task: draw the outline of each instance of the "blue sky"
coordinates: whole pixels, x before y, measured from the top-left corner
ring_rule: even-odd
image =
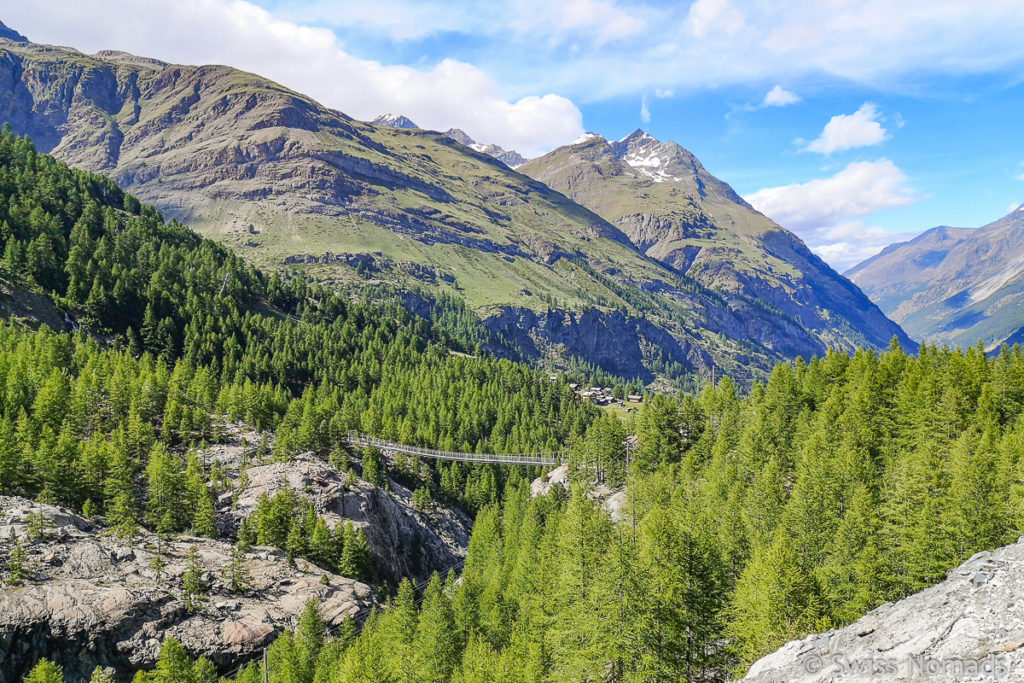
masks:
[[[799,235],[841,271],[883,247],[936,225],[978,226],[999,218],[1024,199],[1024,4],[1018,0],[990,0],[982,5],[955,0],[826,0],[786,3],[775,0],[703,0],[676,2],[613,0],[507,0],[488,3],[428,0],[321,1],[275,0],[184,0],[159,5],[148,0],[122,0],[113,15],[101,0],[55,0],[42,4],[0,0],[0,19],[35,41],[73,45],[87,52],[111,47],[182,63],[225,63],[261,73],[360,119],[395,110],[430,128],[462,127],[477,139],[536,155],[570,141],[586,129],[616,139],[638,128],[688,147],[713,172],[759,208]]]

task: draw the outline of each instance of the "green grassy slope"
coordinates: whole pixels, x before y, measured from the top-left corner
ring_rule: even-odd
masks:
[[[728,245],[740,258],[719,261],[696,277],[655,252],[640,250],[623,230],[551,188],[435,132],[388,128],[357,121],[261,77],[222,66],[179,66],[110,51],[91,56],[69,49],[0,39],[0,76],[15,85],[0,94],[0,116],[60,159],[110,176],[169,215],[226,244],[260,266],[302,268],[323,282],[354,283],[371,291],[383,285],[458,297],[489,322],[491,328],[534,355],[595,364],[618,374],[648,378],[747,368],[756,376],[780,358],[815,354],[832,345],[848,348],[874,339],[843,319],[821,331],[776,304],[744,291],[735,296],[722,284],[762,256],[752,245]],[[787,259],[771,256],[761,268],[786,273]]]

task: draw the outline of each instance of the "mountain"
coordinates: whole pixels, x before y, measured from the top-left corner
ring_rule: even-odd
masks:
[[[476,151],[492,156],[511,168],[515,169],[527,161],[527,159],[514,150],[505,150],[500,146],[493,144],[482,144],[476,142],[460,129],[453,128],[446,131],[445,135],[451,138],[457,142]]]
[[[462,145],[497,159],[513,170],[527,160],[514,150],[508,152],[496,144],[481,144],[476,142],[466,133],[462,129],[452,128],[443,133],[448,137]],[[389,113],[377,117],[371,122],[376,125],[394,128],[409,129],[416,129],[420,127],[407,117]]]
[[[859,345],[881,347],[897,335],[905,346],[914,346],[910,339],[852,284],[812,253],[800,239],[752,208],[729,185],[710,174],[690,152],[673,142],[662,142],[639,129],[621,140],[611,141],[589,132],[576,141],[522,165],[518,170],[563,193],[617,226],[642,253],[724,297],[731,309],[764,304],[797,326],[800,332],[787,337],[776,328],[758,330],[756,340],[795,356],[816,345],[843,348]]]
[[[846,273],[892,318],[898,322],[915,338],[937,343],[970,346],[982,341],[986,348],[995,348],[1005,341],[1019,341],[1024,323],[1024,209],[1023,205],[999,220],[977,229],[936,227],[909,241],[893,245]]]
[[[380,126],[405,129],[417,129],[420,127],[411,120],[403,115],[387,113],[374,118],[373,123]]]
[[[779,228],[761,239],[782,257],[770,257],[738,242],[724,245],[729,255],[749,257],[765,273],[781,271],[793,294],[728,285],[751,278],[738,258],[683,270],[677,259],[648,257],[620,228],[553,189],[437,132],[361,123],[261,77],[224,66],[182,66],[108,50],[91,56],[71,49],[0,38],[0,117],[40,148],[72,164],[108,175],[140,198],[236,250],[256,265],[302,271],[321,282],[353,285],[371,293],[391,287],[461,301],[482,317],[492,339],[484,347],[568,367],[583,361],[620,376],[652,380],[731,370],[741,382],[767,371],[777,359],[820,353],[827,347],[882,346],[897,330],[845,281],[822,283],[822,293],[807,289],[786,260],[800,251],[803,261],[828,269]],[[808,312],[815,305],[834,318],[829,325]],[[669,187],[645,176],[636,181],[654,188]]]

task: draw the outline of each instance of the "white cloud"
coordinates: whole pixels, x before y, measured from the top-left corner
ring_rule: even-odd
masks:
[[[586,31],[596,38],[598,44],[621,39],[641,33],[646,26],[644,21],[606,0],[567,0],[563,2],[546,2],[536,4],[535,9],[543,8],[547,11],[533,13],[534,20],[527,30],[532,31],[538,30],[546,23],[544,18],[554,13],[555,25],[562,33]]]
[[[879,112],[873,103],[864,103],[854,114],[833,116],[825,126],[820,136],[803,148],[804,150],[824,154],[860,147],[877,145],[890,137],[879,120]]]
[[[873,162],[853,162],[831,177],[812,180],[806,183],[762,189],[744,198],[756,208],[785,226],[798,231],[834,226],[846,219],[862,217],[883,209],[906,205],[918,200],[918,196],[907,184],[907,176],[890,160],[883,158]]]
[[[1014,178],[1017,180],[1019,180],[1024,181],[1024,173],[1022,173],[1020,174],[1015,176]]]
[[[654,93],[657,98],[661,99],[674,97],[675,93],[674,89],[669,89],[655,88]]]
[[[899,239],[900,235],[857,220],[882,210],[911,204],[921,198],[908,184],[908,178],[892,161],[883,158],[873,162],[853,162],[831,177],[812,180],[806,183],[762,189],[744,198],[755,208],[802,237],[813,250],[838,269],[850,267],[885,246]]]
[[[49,3],[21,3],[4,8],[4,20],[33,40],[69,44],[89,52],[112,48],[179,63],[223,63],[263,75],[363,121],[385,112],[404,113],[422,126],[433,129],[462,128],[475,139],[495,143],[532,157],[578,136],[583,130],[581,112],[568,98],[553,94],[506,97],[498,83],[486,72],[470,64],[449,58],[425,68],[386,64],[349,55],[331,30],[287,22],[244,0],[183,0],[173,3],[153,3],[148,0],[125,0],[118,5],[117,21],[96,21],[96,17],[108,16],[109,6],[102,0],[79,0]]]
[[[273,6],[273,16],[295,27],[312,24],[337,28],[340,36],[356,36],[360,47],[383,61],[413,59],[423,53],[429,61],[445,49],[485,70],[501,87],[502,99],[511,100],[552,91],[584,102],[663,89],[678,92],[740,84],[787,83],[830,77],[898,93],[904,80],[912,78],[915,89],[929,76],[1003,73],[1017,79],[1024,61],[1024,17],[1019,0],[989,0],[980,4],[957,0],[830,0],[816,3],[763,0],[698,0],[694,2],[658,3],[621,0],[496,0],[484,4],[435,0],[249,0]],[[236,36],[220,33],[220,13],[244,14],[242,0],[180,0],[174,3],[126,0],[117,3],[116,20],[110,20],[110,4],[95,0],[0,1],[4,20],[31,38],[102,48],[128,46],[132,51],[155,55],[184,54],[175,61],[212,61],[205,55],[222,53],[221,61],[240,64],[239,50],[250,57],[247,68],[267,73],[279,62],[297,61],[296,71],[303,71],[309,46],[301,40],[278,54],[279,44],[264,46],[257,37],[245,44]],[[316,70],[296,86],[326,100],[319,92],[351,78],[349,72]],[[416,51],[416,40],[424,40],[423,52]],[[186,32],[179,26],[192,15]]]
[[[521,48],[505,68],[507,80],[532,86],[543,82],[573,97],[600,99],[647,91],[657,87],[687,90],[769,82],[795,83],[805,79],[837,79],[892,92],[919,91],[928,77],[999,73],[1016,80],[1024,60],[1024,17],[1019,0],[988,0],[983,3],[966,3],[961,0],[832,0],[824,2],[780,2],[769,0],[698,0],[694,2],[633,4],[629,11],[643,16],[645,29],[597,50],[600,34],[579,37],[581,50],[569,60],[546,48],[549,30],[538,29],[537,49]],[[512,36],[497,22],[481,29],[498,47]],[[495,47],[495,65],[510,55],[508,51]],[[515,38],[529,39],[518,25]]]
[[[808,240],[808,244],[811,249],[838,271],[842,273],[878,253],[886,247],[894,243],[910,239],[914,233],[896,232],[887,230],[869,223],[858,221],[850,221],[836,226],[817,239]]]
[[[781,85],[775,85],[765,96],[760,106],[763,107],[783,107],[800,102],[801,98],[796,94],[783,88]]]
[[[685,26],[691,35],[696,38],[702,39],[714,34],[723,34],[728,37],[733,37],[745,26],[744,15],[731,4],[730,0],[696,0],[690,8]]]
[[[281,15],[299,23],[315,23],[378,33],[397,41],[408,41],[452,31],[476,35],[487,35],[510,31],[522,37],[528,36],[547,44],[559,44],[577,37],[586,37],[600,45],[641,34],[647,26],[645,19],[632,11],[621,8],[615,0],[567,0],[560,2],[545,0],[512,0],[483,3],[454,3],[447,0],[374,0],[370,2],[323,0],[308,2],[293,0],[280,7]]]
[[[641,107],[640,112],[641,120],[645,123],[649,123],[651,119],[651,114],[647,102],[647,98],[644,94],[641,99]]]

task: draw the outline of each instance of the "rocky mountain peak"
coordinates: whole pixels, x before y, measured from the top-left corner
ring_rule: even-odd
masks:
[[[613,147],[620,148],[630,148],[640,146],[645,146],[651,144],[662,144],[655,137],[639,128],[616,142],[612,143]]]
[[[12,29],[0,21],[0,39],[4,39],[24,43],[30,42],[25,36]]]
[[[377,125],[394,128],[411,129],[417,129],[420,127],[407,117],[400,114],[387,113],[378,116],[371,122]]]
[[[625,137],[609,144],[616,157],[642,175],[657,183],[668,182],[680,182],[704,170],[699,161],[686,149],[674,142],[662,142],[640,128]]]
[[[580,145],[607,144],[608,142],[604,137],[596,133],[587,131],[567,146],[574,147]]]
[[[476,143],[464,130],[456,128],[451,128],[444,132],[446,136],[465,146],[469,146]]]
[[[507,150],[495,144],[484,144],[478,143],[474,140],[463,130],[456,128],[452,128],[444,133],[448,137],[462,145],[481,153],[486,154],[500,161],[513,169],[527,161],[527,159],[514,150]]]

